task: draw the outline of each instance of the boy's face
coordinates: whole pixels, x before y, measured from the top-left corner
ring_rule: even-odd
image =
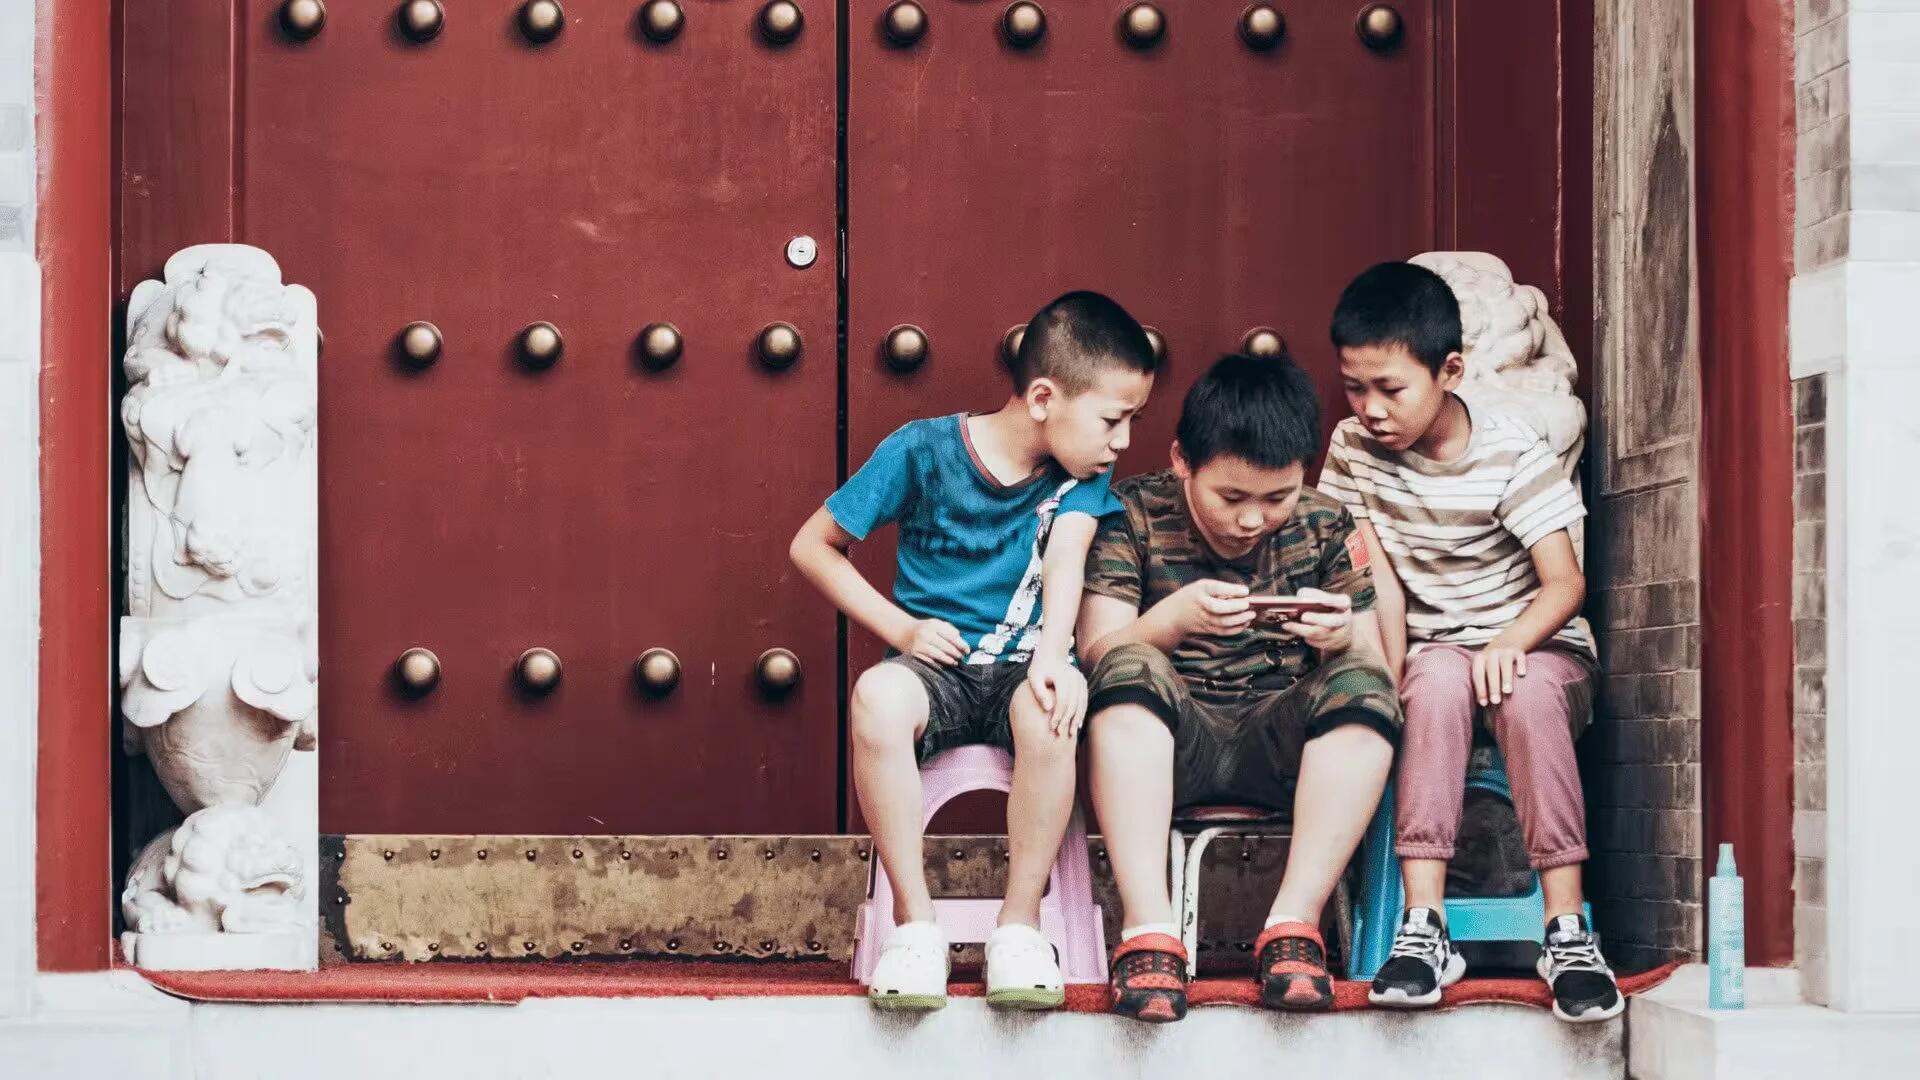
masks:
[[[1182,481],[1189,511],[1198,530],[1217,554],[1227,558],[1238,558],[1250,552],[1260,542],[1286,525],[1294,513],[1304,482],[1304,463],[1298,462],[1279,468],[1255,465],[1235,455],[1218,455],[1196,468],[1190,466],[1178,441],[1172,447],[1172,466],[1177,477]]]
[[[1101,368],[1092,386],[1078,394],[1066,395],[1051,379],[1036,379],[1025,394],[1029,412],[1041,425],[1047,452],[1069,473],[1079,479],[1089,479],[1112,467],[1118,455],[1130,445],[1131,421],[1146,402],[1153,383],[1152,375],[1112,365]]]
[[[1459,385],[1464,369],[1460,353],[1450,353],[1436,375],[1403,345],[1391,344],[1340,348],[1340,367],[1347,399],[1353,414],[1361,420],[1371,436],[1394,451],[1405,451],[1423,437],[1439,415],[1449,393]]]

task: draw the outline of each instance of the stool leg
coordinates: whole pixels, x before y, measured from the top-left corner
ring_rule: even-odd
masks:
[[[1197,974],[1197,931],[1199,915],[1199,891],[1201,868],[1205,850],[1215,838],[1227,830],[1217,827],[1201,829],[1188,850],[1182,888],[1182,898],[1179,905],[1182,933],[1181,937],[1188,956],[1188,974],[1190,978]]]
[[[1172,911],[1173,921],[1176,926],[1182,925],[1184,904],[1185,837],[1179,828],[1171,828],[1169,839],[1169,900]]]

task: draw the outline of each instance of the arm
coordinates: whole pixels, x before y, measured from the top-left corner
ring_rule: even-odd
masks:
[[[1087,557],[1098,523],[1095,518],[1083,513],[1068,513],[1060,516],[1051,527],[1042,564],[1042,630],[1035,654],[1066,658],[1071,648],[1082,595]]]
[[[1357,531],[1368,551],[1376,595],[1373,611],[1381,649],[1377,654],[1383,658],[1393,676],[1397,685],[1403,673],[1408,645],[1406,617],[1407,606],[1404,589],[1385,554],[1384,549],[1369,520],[1356,521]]]
[[[899,652],[938,662],[956,663],[965,658],[966,644],[955,628],[937,620],[917,620],[872,586],[851,563],[848,553],[856,539],[835,521],[831,513],[823,507],[813,514],[795,536],[788,551],[794,564],[839,610]],[[932,631],[923,631],[921,624],[938,624]]]
[[[1060,514],[1051,527],[1042,561],[1042,629],[1029,667],[1028,680],[1041,706],[1049,711],[1055,734],[1071,737],[1076,735],[1084,719],[1087,696],[1085,678],[1069,661],[1083,589],[1087,556],[1099,521],[1090,515],[1076,512]]]
[[[1542,588],[1519,616],[1475,657],[1474,680],[1476,695],[1482,704],[1498,704],[1512,690],[1513,678],[1526,674],[1526,655],[1553,637],[1578,613],[1585,599],[1585,579],[1574,553],[1569,533],[1563,529],[1547,534],[1528,550]]]

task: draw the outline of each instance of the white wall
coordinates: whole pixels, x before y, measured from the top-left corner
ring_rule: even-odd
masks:
[[[1834,114],[1818,140],[1801,139],[1801,176],[1825,173],[1838,182],[1828,191],[1803,185],[1800,198],[1827,200],[1832,208],[1817,237],[1802,237],[1802,272],[1794,279],[1791,324],[1793,377],[1827,376],[1827,771],[1825,816],[1804,813],[1796,823],[1796,848],[1826,860],[1827,1001],[1852,1012],[1920,1013],[1920,938],[1900,933],[1920,886],[1920,863],[1909,856],[1914,762],[1920,759],[1920,725],[1914,718],[1912,673],[1920,643],[1920,502],[1910,496],[1913,469],[1920,460],[1920,427],[1912,418],[1920,393],[1920,340],[1911,315],[1920,296],[1920,4],[1920,0],[1799,0],[1802,15],[1827,16],[1799,47],[1803,77],[1816,68],[1831,71],[1824,101],[1802,96],[1801,109],[1821,108]]]
[[[38,629],[38,394],[40,303],[39,269],[33,255],[35,167],[33,131],[34,4],[0,2],[0,1018],[25,1015],[30,1004],[34,969],[34,779]]]

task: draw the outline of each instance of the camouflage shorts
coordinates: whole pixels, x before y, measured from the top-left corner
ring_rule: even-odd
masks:
[[[1306,743],[1342,725],[1357,724],[1373,729],[1397,747],[1404,717],[1389,672],[1378,660],[1348,653],[1323,664],[1284,690],[1248,690],[1237,698],[1197,698],[1165,653],[1149,645],[1133,644],[1114,648],[1100,661],[1089,680],[1089,715],[1118,704],[1139,704],[1166,722],[1175,739],[1174,794],[1176,805],[1252,805],[1279,811],[1291,811],[1293,791]]]
[[[1014,751],[1010,713],[1013,697],[1026,678],[1029,665],[1025,662],[1003,662],[946,666],[907,657],[894,657],[885,662],[907,668],[921,681],[929,699],[929,711],[926,726],[917,746],[917,759],[923,763],[940,752],[963,745],[986,744]]]

